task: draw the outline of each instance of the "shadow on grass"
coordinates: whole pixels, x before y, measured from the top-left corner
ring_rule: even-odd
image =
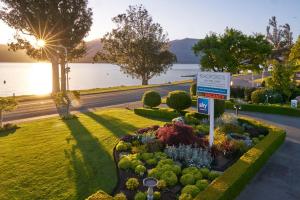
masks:
[[[76,199],[84,199],[91,194],[100,189],[107,191],[111,191],[116,183],[117,180],[114,162],[111,156],[103,147],[102,143],[88,131],[77,118],[72,119],[64,121],[70,130],[72,135],[77,143],[72,146],[71,150],[65,150],[65,155],[70,161],[73,167],[69,172],[70,176],[75,176],[76,186]]]
[[[82,114],[84,114],[91,118],[106,128],[114,134],[115,136],[120,137],[121,137],[127,134],[132,133],[138,129],[137,127],[131,124],[124,122],[117,118],[107,115],[104,114],[100,116],[92,112],[86,112]]]
[[[10,128],[6,130],[4,129],[5,130],[0,130],[0,137],[4,137],[9,135],[15,133],[17,129],[21,128],[17,126]]]

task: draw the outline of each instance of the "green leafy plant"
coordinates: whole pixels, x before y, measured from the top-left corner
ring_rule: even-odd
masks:
[[[190,95],[192,96],[196,96],[197,84],[196,82],[193,82],[190,87]]]
[[[161,193],[157,191],[155,191],[153,195],[154,199],[155,200],[160,200],[161,196]]]
[[[147,170],[145,166],[141,165],[137,165],[139,166],[136,166],[135,171],[135,173],[139,175],[143,175]]]
[[[113,198],[113,200],[127,200],[127,198],[125,194],[123,193],[120,193],[116,194]]]
[[[168,97],[167,95],[166,103],[170,108],[174,109],[179,112],[186,109],[190,107],[192,102],[190,95],[186,92],[184,91],[180,91],[179,90],[175,91],[169,92]]]
[[[161,175],[161,179],[164,180],[167,184],[167,186],[172,186],[176,185],[178,181],[177,177],[175,173],[171,171],[167,171],[165,172]]]
[[[198,180],[195,185],[199,188],[200,191],[202,191],[206,189],[208,187],[209,183],[207,180],[203,179],[202,180]]]
[[[151,159],[146,160],[146,163],[149,165],[156,165],[157,164],[157,160],[155,158],[151,158]]]
[[[181,191],[181,194],[185,194],[183,193],[189,194],[193,197],[194,197],[198,196],[196,195],[199,194],[200,190],[197,186],[193,185],[189,185],[185,186]]]
[[[179,196],[179,200],[193,200],[193,199],[192,195],[185,193],[184,193]]]
[[[136,193],[134,197],[134,200],[146,200],[147,199],[147,195],[143,192],[140,191]]]
[[[211,181],[212,181],[221,175],[220,174],[220,173],[212,171],[208,174],[208,177],[207,178]]]
[[[191,174],[184,174],[182,177],[181,175],[180,182],[183,186],[189,185],[193,185],[195,183],[195,179],[193,175]]]
[[[136,190],[134,189],[138,188],[139,184],[139,182],[137,178],[129,178],[126,182],[126,188],[130,190]]]
[[[152,91],[146,91],[143,96],[142,99],[143,105],[147,106],[151,108],[159,106],[161,103],[161,97],[159,93],[155,91],[151,90]]]
[[[160,190],[162,190],[166,188],[167,186],[167,184],[165,180],[158,180],[157,185],[156,187]]]
[[[120,169],[127,170],[131,167],[131,160],[129,158],[125,157],[123,157],[123,159],[122,157],[118,163],[118,166]]]
[[[118,151],[126,151],[130,149],[131,147],[131,143],[126,142],[122,141],[121,141],[117,144],[116,149]]]
[[[201,168],[200,171],[205,179],[206,178],[207,178],[210,171],[208,168]]]

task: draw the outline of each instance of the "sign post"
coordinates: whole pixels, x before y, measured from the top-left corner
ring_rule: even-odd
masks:
[[[213,144],[214,138],[214,99],[229,100],[230,98],[230,73],[212,72],[199,72],[197,76],[197,92],[198,96],[204,97],[208,98],[208,109],[207,111],[210,117],[210,123],[209,142],[210,148]],[[206,101],[200,99],[206,99],[204,98],[198,98],[198,112],[202,114],[206,114],[203,110],[205,102]]]

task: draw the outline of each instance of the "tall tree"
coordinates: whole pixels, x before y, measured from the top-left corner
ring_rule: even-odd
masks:
[[[287,23],[283,25],[279,25],[275,16],[274,16],[269,19],[269,24],[266,29],[267,31],[267,39],[273,47],[271,58],[274,59],[279,62],[283,62],[287,57],[293,44],[293,34],[291,31],[290,25]]]
[[[226,28],[224,34],[218,35],[214,33],[208,35],[203,39],[199,40],[199,42],[194,45],[193,49],[196,55],[199,54],[204,54],[201,58],[200,64],[202,69],[215,71],[237,73],[239,70],[244,69],[259,70],[259,64],[263,64],[271,51],[271,46],[266,40],[264,36],[259,34],[248,36],[244,34],[240,31],[234,29]]]
[[[87,34],[92,24],[92,13],[91,9],[87,7],[87,0],[4,0],[0,0],[5,5],[0,11],[0,19],[16,30],[15,41],[9,44],[9,45],[12,50],[25,49],[28,55],[37,60],[46,60],[52,62],[52,71],[53,81],[52,92],[55,93],[60,91],[59,77],[59,63],[61,66],[61,90],[65,92],[66,84],[65,61],[75,59],[83,55],[85,50],[83,39]],[[45,40],[45,47],[41,49],[31,42],[33,40]],[[65,48],[68,53],[68,57],[66,58]]]
[[[298,66],[300,66],[300,36],[299,36],[296,42],[291,49],[291,51],[289,55],[289,61],[293,63]]]
[[[101,40],[103,46],[103,50],[97,53],[95,57],[94,56],[95,61],[101,61],[113,63],[119,65],[124,73],[128,74],[134,78],[141,79],[143,85],[147,85],[149,80],[153,77],[167,71],[176,60],[175,55],[168,51],[169,41],[160,24],[154,23],[152,18],[147,11],[141,4],[137,6],[129,6],[126,13],[120,14],[113,18],[112,21],[116,24],[116,28],[109,33],[106,34]]]

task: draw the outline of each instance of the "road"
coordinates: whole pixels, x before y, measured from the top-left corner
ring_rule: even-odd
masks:
[[[127,103],[138,101],[140,101],[144,92],[148,90],[155,90],[159,92],[162,96],[166,96],[170,91],[177,90],[184,90],[188,91],[191,84],[181,84],[179,85],[173,85],[163,86],[152,88],[137,89],[133,90],[114,92],[96,94],[88,95],[81,96],[80,104],[77,106],[72,108],[72,111],[84,111],[91,108],[97,108],[110,106]],[[37,100],[25,102],[21,102],[18,106],[17,109],[4,115],[4,121],[13,121],[22,119],[23,121],[27,118],[33,118],[57,114],[57,112],[53,100]]]
[[[258,113],[241,112],[241,115],[251,117],[263,122],[281,127],[287,131],[286,141],[284,143],[271,157],[264,166],[252,180],[236,200],[300,200],[300,127],[300,118],[296,117],[290,117],[278,115],[274,115]]]

